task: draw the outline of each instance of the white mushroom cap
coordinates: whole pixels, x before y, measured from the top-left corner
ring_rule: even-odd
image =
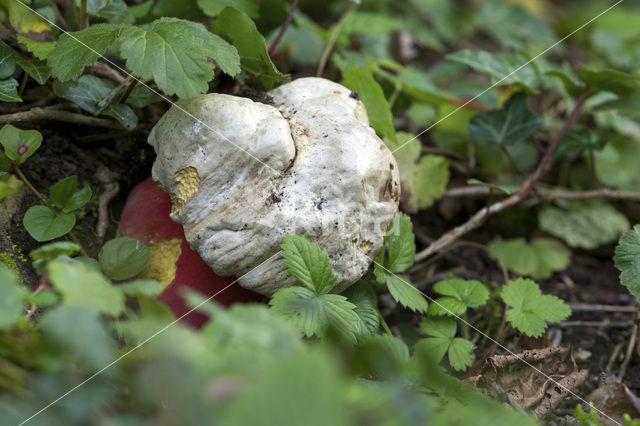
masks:
[[[275,106],[254,102],[246,98],[217,94],[202,95],[178,102],[178,106],[201,120],[206,126],[175,107],[171,108],[152,130],[148,140],[157,153],[151,176],[172,194],[173,208],[172,217],[184,226],[186,239],[218,275],[237,275],[243,287],[268,295],[295,282],[288,274],[280,256],[274,257],[255,270],[256,266],[278,252],[284,234],[296,233],[315,241],[328,251],[338,278],[333,291],[340,292],[361,277],[382,245],[385,232],[397,209],[399,196],[399,175],[393,155],[370,127],[364,106],[348,89],[336,83],[320,78],[303,78],[270,91]]]

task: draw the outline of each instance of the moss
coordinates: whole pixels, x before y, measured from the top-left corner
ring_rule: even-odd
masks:
[[[16,260],[14,258],[13,253],[7,252],[2,252],[4,253],[0,253],[0,262],[4,263],[6,265],[17,274],[20,275]]]

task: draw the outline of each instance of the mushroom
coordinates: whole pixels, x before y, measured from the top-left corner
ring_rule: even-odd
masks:
[[[295,283],[277,253],[284,235],[294,233],[315,241],[328,252],[338,278],[332,292],[340,292],[359,279],[367,270],[372,259],[382,246],[385,232],[397,210],[399,197],[399,175],[393,155],[369,125],[366,110],[356,94],[339,84],[320,78],[301,78],[269,92],[274,104],[259,103],[246,98],[214,93],[181,100],[166,113],[151,131],[149,142],[158,154],[152,170],[152,178],[171,194],[172,206],[171,217],[183,225],[186,239],[218,276],[236,275],[242,287],[267,295]]]

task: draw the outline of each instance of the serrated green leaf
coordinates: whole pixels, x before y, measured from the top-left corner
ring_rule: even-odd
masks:
[[[448,315],[452,314],[459,315],[463,314],[468,308],[474,308],[482,305],[488,300],[489,292],[487,288],[478,281],[455,279],[440,281],[433,286],[433,290],[438,293],[445,296],[437,299],[429,305],[429,315]]]
[[[107,24],[95,24],[84,30],[75,32],[63,33],[58,40],[55,46],[47,56],[47,61],[50,68],[52,76],[62,82],[78,79],[85,67],[94,63],[115,42],[123,28],[121,25]]]
[[[9,102],[23,102],[22,98],[18,95],[17,91],[18,83],[15,79],[12,78],[4,80],[0,80],[0,101]]]
[[[305,286],[317,294],[323,294],[328,293],[336,282],[337,278],[333,271],[333,267],[325,249],[320,248],[316,242],[311,242],[302,236],[291,234],[283,237],[283,242],[281,246],[283,253],[284,263],[287,267],[290,274],[298,280],[298,282]]]
[[[529,244],[522,238],[517,238],[508,240],[490,242],[488,246],[502,261],[509,270],[520,275],[526,275],[536,279],[544,279],[549,277],[556,271],[564,270],[570,264],[570,251],[565,248],[562,244],[554,240],[543,238],[535,239]]]
[[[51,259],[61,256],[70,256],[79,252],[80,248],[77,244],[69,241],[60,241],[58,242],[50,243],[39,247],[29,253],[32,260]]]
[[[284,77],[277,69],[271,60],[266,48],[266,43],[264,37],[259,33],[253,20],[246,14],[232,7],[227,7],[220,14],[212,24],[212,31],[220,36],[229,36],[232,40],[231,42],[237,50],[240,57],[240,63],[243,70],[251,74],[267,89],[273,89],[274,83],[284,78]]]
[[[412,230],[412,223],[410,217],[399,211],[395,216],[387,231],[385,238],[388,245],[388,255],[384,265],[390,272],[397,273],[403,272],[413,265],[416,249],[413,231]]]
[[[360,319],[357,326],[358,330],[358,336],[365,336],[376,332],[379,327],[379,315],[377,307],[377,298],[375,292],[369,283],[364,280],[360,280],[341,293],[351,303],[355,305],[354,311]]]
[[[595,199],[589,200],[558,202],[559,207],[546,206],[538,213],[538,220],[540,229],[562,239],[571,247],[587,249],[594,249],[601,245],[617,241],[621,234],[629,229],[630,225],[627,218],[604,200]]]
[[[63,179],[50,187],[50,197],[51,201],[55,206],[61,208],[65,214],[81,207],[89,201],[92,195],[92,192],[89,186],[85,184],[84,188],[78,189],[77,186],[77,175],[73,175]]]
[[[342,77],[343,77],[342,84],[358,94],[359,98],[365,106],[371,126],[381,135],[395,141],[395,129],[393,125],[392,116],[389,105],[385,97],[381,87],[374,78],[370,70],[366,68],[360,68],[354,65],[349,65],[343,70]]]
[[[446,56],[446,59],[465,64],[477,71],[488,74],[492,77],[492,84],[497,84],[501,86],[515,85],[522,88],[529,94],[534,95],[538,93],[537,86],[539,85],[539,81],[534,69],[531,65],[527,65],[519,69],[526,60],[519,56],[503,53],[492,53],[484,51],[472,50],[461,50]],[[511,75],[516,69],[519,70]]]
[[[389,291],[394,299],[403,306],[414,311],[426,313],[428,309],[428,304],[423,295],[405,278],[387,273],[385,276],[385,282]]]
[[[630,293],[640,300],[640,225],[635,225],[633,229],[628,231],[624,234],[615,250],[614,262],[617,269],[621,271],[620,278],[621,284],[627,287]]]
[[[535,282],[528,279],[518,278],[519,279],[509,281],[503,288],[501,292],[501,297],[505,304],[513,308],[507,311],[507,320],[514,327],[523,333],[533,337],[540,337],[544,332],[546,328],[546,321],[560,321],[566,319],[571,313],[570,308],[560,299],[552,295],[542,295],[539,286]]]
[[[44,85],[50,77],[50,71],[46,61],[34,58],[30,59],[22,58],[22,57],[17,60],[17,63],[24,71],[41,85]]]
[[[49,281],[61,294],[66,305],[79,305],[92,307],[101,312],[115,317],[121,314],[125,307],[123,293],[109,282],[105,276],[92,267],[77,261],[72,261],[60,259],[52,260],[47,266],[48,276]]]
[[[388,334],[374,334],[362,340],[361,347],[365,347],[372,352],[378,357],[385,360],[385,363],[391,363],[397,366],[401,366],[407,363],[410,359],[409,349],[408,348],[404,341]]]
[[[231,50],[226,42],[208,31],[202,24],[175,18],[162,18],[142,27],[128,26],[119,37],[121,56],[126,59],[127,66],[134,74],[143,79],[153,78],[159,88],[169,95],[175,94],[183,99],[208,91],[208,82],[213,78],[213,65],[207,61],[207,57],[213,58],[227,74],[237,69],[238,57],[230,55]]]
[[[40,41],[32,40],[23,36],[18,33],[17,38],[18,42],[28,51],[32,53],[35,57],[42,60],[46,60],[50,52],[55,48],[56,42],[46,41]]]
[[[165,286],[161,283],[157,281],[148,279],[141,279],[119,284],[117,287],[126,295],[131,296],[135,296],[140,295],[152,297],[156,296],[163,292]]]
[[[18,279],[14,272],[0,262],[0,329],[5,329],[10,327],[17,322],[23,313],[24,309],[22,300],[27,291],[19,284]]]
[[[425,351],[433,355],[435,361],[440,361],[448,351],[449,357],[449,363],[455,370],[462,371],[471,366],[473,357],[472,352],[473,344],[469,341],[465,339],[455,337],[457,325],[454,319],[435,317],[437,318],[426,317],[421,320],[420,327],[424,333],[433,337],[422,339],[416,343],[416,350]]]
[[[294,286],[278,290],[271,299],[270,304],[275,312],[289,319],[307,338],[316,335],[323,338],[329,326],[333,326],[335,330],[343,334],[353,342],[358,331],[359,318],[355,311],[355,306],[347,300],[344,296],[331,294],[318,295],[308,288]]]
[[[98,258],[99,263],[102,270],[108,277],[114,280],[124,280],[133,277],[141,271],[149,260],[150,251],[147,245],[138,240],[127,237],[120,237],[111,240],[104,244],[99,253]]]
[[[502,109],[480,113],[471,118],[469,125],[469,132],[470,136],[473,140],[498,144],[504,147],[518,143],[527,138],[539,125],[541,121],[538,117],[529,110],[526,101],[526,96],[522,93],[517,93],[510,98]]]
[[[258,16],[259,5],[252,0],[197,0],[198,5],[207,16],[217,16],[227,7],[232,7],[244,13],[255,20]]]
[[[115,86],[110,82],[91,75],[84,75],[76,81],[63,83],[54,80],[53,91],[57,96],[75,103],[83,110],[95,114],[99,109],[98,104],[111,93]],[[138,118],[134,111],[127,105],[112,102],[107,107],[102,110],[101,114],[113,117],[124,127],[130,130],[136,127],[138,122]]]
[[[0,131],[0,143],[4,149],[4,153],[10,160],[17,161],[18,165],[23,163],[40,147],[42,140],[42,134],[36,130],[25,130],[19,129],[9,124],[5,124]]]
[[[72,230],[75,225],[76,219],[74,214],[62,213],[57,214],[51,209],[42,205],[36,205],[29,208],[24,215],[23,222],[25,228],[30,235],[36,240],[40,242],[47,241],[63,236]]]

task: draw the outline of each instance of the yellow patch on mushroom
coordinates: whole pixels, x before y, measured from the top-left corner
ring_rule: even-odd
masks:
[[[189,198],[199,190],[200,178],[197,169],[194,167],[187,167],[178,171],[174,174],[174,178],[177,188],[177,194],[170,194],[172,204],[171,215],[182,215],[183,209]]]
[[[177,268],[177,261],[181,254],[181,244],[182,240],[179,238],[171,238],[173,239],[151,241],[147,244],[150,250],[150,256],[148,261],[143,270],[138,274],[137,278],[152,279],[159,281],[166,288],[175,279]]]
[[[359,249],[363,252],[366,253],[370,252],[373,247],[373,242],[369,241],[364,241],[359,245]]]

